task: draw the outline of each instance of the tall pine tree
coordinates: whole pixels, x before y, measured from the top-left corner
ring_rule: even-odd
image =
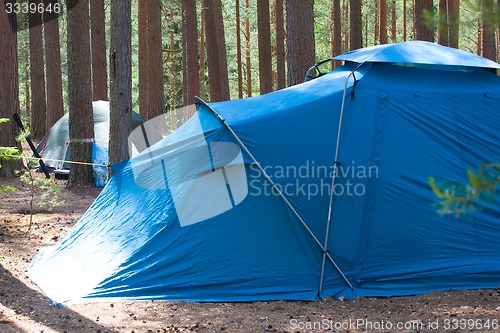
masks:
[[[45,45],[46,67],[46,83],[47,105],[47,128],[51,128],[64,114],[64,108],[62,88],[61,51],[58,13],[48,11],[44,13],[44,37]],[[48,0],[52,5],[56,4],[59,0]]]
[[[69,133],[71,149],[70,152],[70,160],[77,163],[71,164],[68,185],[69,188],[81,185],[91,185],[93,182],[92,167],[86,164],[78,164],[78,162],[91,163],[92,143],[91,141],[94,137],[94,128],[92,104],[91,75],[91,67],[89,11],[89,0],[67,0],[67,41],[68,63],[68,91],[69,113]]]
[[[17,48],[17,35],[15,29],[12,28],[17,26],[15,13],[8,14],[5,10],[0,10],[0,105],[0,118],[11,118],[13,113],[19,112],[19,98]],[[12,120],[10,123],[4,123],[0,124],[0,147],[10,147],[19,146],[15,139],[16,126]],[[18,160],[1,160],[0,177],[12,177],[16,171],[20,169],[20,164]],[[4,9],[7,2],[15,3],[15,0],[0,0],[0,8]]]
[[[128,139],[131,130],[132,108],[132,71],[131,56],[132,52],[131,41],[132,26],[131,25],[131,0],[111,1],[111,23],[110,72],[110,118],[109,163],[113,164],[129,158]]]
[[[271,43],[270,21],[269,0],[257,0],[258,31],[259,71],[260,87],[260,94],[264,94],[273,91],[272,78],[272,66]]]
[[[290,86],[302,83],[309,68],[315,64],[315,46],[314,23],[314,0],[286,0],[287,54],[287,69],[288,85]]]
[[[36,139],[41,139],[45,134],[47,129],[46,102],[45,72],[43,40],[43,33],[42,16],[39,12],[29,13],[29,30],[30,52],[30,77],[32,97],[31,116],[31,136]]]

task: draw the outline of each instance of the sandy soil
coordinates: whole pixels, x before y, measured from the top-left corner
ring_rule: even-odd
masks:
[[[13,195],[0,199],[3,205],[0,209],[0,332],[190,332],[397,332],[500,332],[500,290],[453,291],[408,297],[382,298],[359,298],[355,300],[326,299],[318,302],[294,302],[214,303],[144,302],[127,303],[121,302],[71,305],[64,307],[55,307],[26,276],[27,267],[38,248],[54,244],[63,237],[79,218],[100,192],[94,188],[62,189],[61,195],[67,203],[50,211],[36,209],[33,218],[33,228],[28,232],[30,190],[17,179],[10,181],[0,180],[0,184],[9,184],[19,189]],[[61,188],[66,184],[60,182]]]

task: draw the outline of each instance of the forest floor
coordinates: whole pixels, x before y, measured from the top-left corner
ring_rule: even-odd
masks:
[[[58,181],[61,188],[60,196],[65,200],[65,204],[56,207],[51,211],[35,208],[32,228],[28,231],[31,193],[28,186],[16,179],[6,182],[18,189],[13,194],[0,200],[4,204],[0,208],[0,332],[158,332],[396,332],[500,332],[500,290],[451,291],[406,297],[380,298],[360,298],[353,300],[327,299],[316,302],[294,302],[286,301],[236,303],[129,302],[82,304],[60,307],[52,306],[50,302],[26,275],[28,266],[37,250],[41,247],[55,244],[64,236],[80,217],[99,193],[99,189],[89,188],[65,189],[65,181]]]

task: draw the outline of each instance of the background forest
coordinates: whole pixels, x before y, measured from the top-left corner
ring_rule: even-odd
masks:
[[[70,112],[70,140],[82,143],[72,151],[71,161],[90,161],[90,145],[84,141],[93,137],[91,100],[111,100],[111,123],[110,164],[128,158],[127,146],[123,143],[129,132],[125,117],[132,110],[139,113],[147,120],[165,114],[170,131],[179,126],[193,112],[180,109],[194,103],[194,95],[211,102],[255,96],[304,82],[306,71],[317,62],[351,50],[373,45],[411,40],[425,40],[465,50],[497,61],[500,35],[498,31],[500,0],[233,0],[124,0],[112,2],[108,0],[32,0],[23,3],[58,6],[60,12],[49,11],[15,15],[2,13],[2,34],[4,58],[2,77],[3,90],[14,92],[1,98],[0,117],[8,118],[18,109],[33,138],[38,141],[64,113]],[[15,142],[8,132],[4,130],[0,146],[13,146]],[[323,66],[323,73],[342,64],[337,61]],[[7,21],[18,28],[15,35],[7,31]],[[16,1],[2,0],[5,8]],[[70,173],[80,177],[84,170]]]
[[[415,12],[419,5],[428,6],[422,17],[432,31],[432,40],[447,45],[451,45],[483,56],[483,30],[485,26],[482,19],[480,1],[461,1],[361,0],[313,1],[297,1],[303,9],[313,8],[314,31],[312,51],[316,62],[356,48],[351,46],[350,36],[361,32],[362,42],[359,47],[417,39],[417,25]],[[225,47],[227,54],[227,75],[230,98],[235,99],[259,94],[261,82],[259,68],[259,27],[258,10],[261,3],[265,2],[268,7],[272,73],[270,77],[262,78],[270,83],[273,91],[284,86],[278,83],[279,76],[286,75],[286,47],[280,46],[280,35],[287,42],[287,23],[306,20],[305,12],[299,12],[299,17],[284,19],[283,15],[287,15],[283,0],[258,1],[254,0],[222,1],[222,13]],[[182,8],[180,0],[160,0],[162,62],[164,90],[164,110],[169,111],[183,106],[183,59]],[[23,29],[18,34],[20,105],[22,114],[29,123],[31,111],[38,112],[37,108],[40,103],[32,90],[40,83],[30,81],[31,67],[30,62],[30,29]],[[207,100],[216,100],[210,97],[207,53],[206,49],[213,41],[207,39],[207,34],[200,27],[205,25],[204,5],[199,1],[193,1],[196,6],[196,25],[187,27],[197,32],[200,81],[199,96]],[[140,7],[139,0],[132,0],[132,95],[133,109],[139,113],[140,38]],[[67,110],[67,24],[65,15],[59,15],[59,28],[64,110]],[[109,0],[91,0],[91,6],[104,2],[105,43],[99,45],[92,32],[91,42],[93,47],[102,48],[93,52],[107,53],[104,59],[109,67],[110,21]],[[454,25],[448,18],[454,6],[456,11],[458,45],[453,45],[439,32],[448,30]],[[498,40],[498,30],[496,26],[484,34],[493,34],[494,55],[499,54],[495,44],[495,30]],[[356,17],[349,10],[354,6],[361,6],[361,17]],[[43,49],[34,44],[31,51],[43,54]],[[92,29],[98,29],[96,19],[91,14]],[[494,22],[495,11],[487,14],[487,20]],[[340,19],[340,27],[335,26],[336,13]],[[107,91],[97,98],[107,99]],[[305,71],[297,75],[303,78]],[[305,31],[303,38],[309,38]],[[360,20],[356,25],[352,20]],[[305,22],[298,22],[301,27]]]

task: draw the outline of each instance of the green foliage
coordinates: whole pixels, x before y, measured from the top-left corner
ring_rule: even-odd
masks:
[[[0,194],[3,195],[8,195],[16,191],[16,188],[15,188],[11,186],[4,185],[0,185]]]
[[[2,167],[1,162],[1,160],[7,161],[11,160],[17,157],[12,157],[15,156],[20,155],[20,151],[15,147],[0,147],[0,168]]]
[[[2,160],[5,161],[11,160],[16,157],[12,157],[12,156],[16,156],[21,154],[19,150],[15,147],[0,147],[0,168],[2,168],[2,163],[1,165]],[[17,190],[13,187],[5,185],[0,185],[0,193],[4,196],[9,194]],[[0,118],[0,124],[9,122],[9,118]]]
[[[446,214],[454,214],[457,216],[465,215],[481,206],[486,202],[493,201],[500,185],[500,164],[491,163],[481,165],[477,173],[474,173],[471,169],[467,170],[467,182],[463,183],[456,183],[448,184],[443,182],[439,186],[434,177],[429,177],[429,183],[432,191],[440,200],[437,204],[439,213],[443,215]]]
[[[35,204],[37,206],[42,209],[45,209],[49,211],[58,206],[64,204],[64,200],[60,196],[60,187],[56,184],[52,178],[48,179],[40,177],[34,177],[31,171],[27,170],[21,175],[20,180],[27,185],[31,187],[32,195],[32,200],[31,205]],[[34,196],[36,192],[38,195]]]
[[[2,160],[7,161],[11,160],[16,157],[14,156],[20,156],[21,152],[15,147],[0,147],[0,168],[2,167],[1,162]],[[0,118],[0,124],[9,122],[9,118]]]
[[[16,141],[18,142],[22,142],[20,141],[26,140],[27,136],[28,138],[30,134],[30,131],[29,127],[27,127],[16,136]]]

